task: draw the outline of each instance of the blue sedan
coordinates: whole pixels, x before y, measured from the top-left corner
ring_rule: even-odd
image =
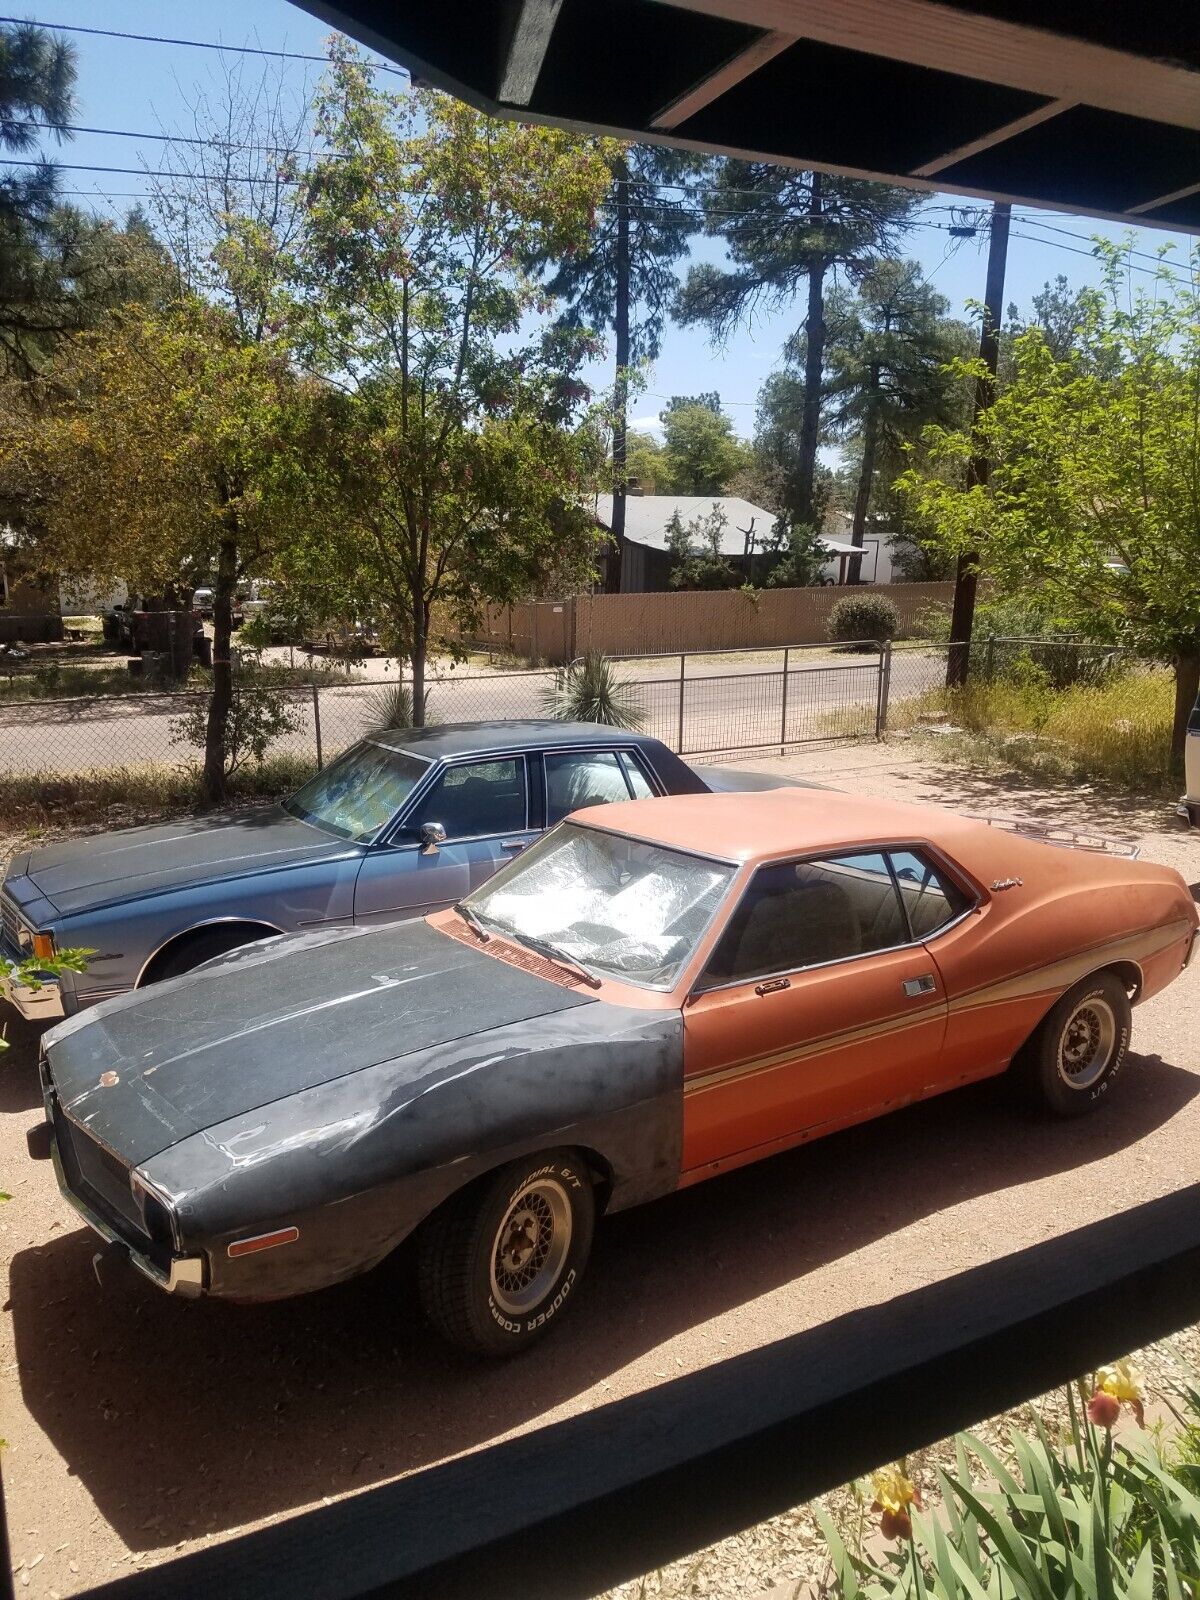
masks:
[[[28,1020],[52,1020],[131,989],[178,975],[240,945],[285,933],[417,916],[455,903],[566,814],[583,806],[662,794],[773,787],[779,780],[737,771],[693,770],[654,738],[592,724],[530,721],[451,725],[377,733],[350,748],[279,806],[191,818],[65,842],[15,856],[0,892],[0,989]],[[71,947],[93,949],[85,973],[63,973],[36,989],[3,978],[7,962]]]

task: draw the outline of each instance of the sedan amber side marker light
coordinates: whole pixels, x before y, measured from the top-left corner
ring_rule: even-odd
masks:
[[[299,1238],[299,1229],[295,1225],[275,1231],[232,1242],[227,1247],[227,1256],[234,1258],[294,1242]]]

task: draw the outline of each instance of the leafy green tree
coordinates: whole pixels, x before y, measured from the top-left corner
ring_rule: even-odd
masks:
[[[1098,291],[1089,287],[1072,289],[1066,276],[1059,274],[1053,284],[1046,280],[1041,291],[1032,296],[1032,316],[1023,320],[1015,303],[1009,305],[1007,322],[1001,333],[998,372],[1001,387],[1008,382],[1013,373],[1012,344],[1021,333],[1031,328],[1040,329],[1050,351],[1056,360],[1062,361],[1081,353],[1081,336],[1089,303]]]
[[[904,478],[903,489],[957,551],[978,548],[989,579],[1005,590],[1042,594],[1049,612],[1077,620],[1092,637],[1099,628],[1142,654],[1173,665],[1176,680],[1172,759],[1182,760],[1187,718],[1200,682],[1200,294],[1195,287],[1200,253],[1193,255],[1190,278],[1163,267],[1151,291],[1133,285],[1121,247],[1098,243],[1105,265],[1105,289],[1084,304],[1077,350],[1057,359],[1042,327],[1029,328],[1012,343],[1013,373],[972,432],[935,426],[926,433],[927,461]],[[988,484],[964,488],[966,461],[982,450],[992,463]],[[963,375],[974,376],[979,363],[959,362]]]
[[[826,389],[832,426],[843,437],[852,437],[857,447],[857,476],[853,502],[851,542],[862,547],[880,464],[892,467],[888,482],[896,476],[905,445],[932,422],[961,422],[968,414],[970,386],[949,367],[954,359],[965,355],[970,336],[964,325],[948,320],[949,302],[926,283],[916,262],[885,260],[872,264],[859,279],[855,292],[837,290],[829,303]]]
[[[765,580],[765,587],[806,587],[818,583],[829,556],[821,541],[820,531],[811,525],[795,524],[788,528],[781,528],[777,537],[776,549],[781,553],[779,559],[770,569]]]
[[[653,435],[635,430],[629,433],[627,444],[627,479],[630,484],[636,483],[641,493],[653,495],[667,492],[669,485],[669,475],[663,447]]]
[[[798,171],[765,163],[725,161],[706,199],[708,233],[725,238],[732,264],[727,268],[708,264],[691,268],[680,298],[679,317],[686,323],[706,325],[719,341],[758,310],[790,308],[801,293],[805,296],[805,317],[791,342],[801,380],[793,495],[796,520],[814,525],[819,519],[816,492],[825,363],[825,284],[830,275],[860,273],[871,259],[891,255],[922,198],[913,191],[860,180]]]
[[[268,571],[298,526],[328,536],[321,464],[328,434],[326,389],[297,375],[286,346],[275,340],[246,345],[228,312],[191,298],[160,312],[134,308],[64,342],[44,381],[56,403],[0,411],[0,492],[27,508],[18,538],[35,544],[40,562],[63,575],[111,582],[123,577],[135,591],[179,596],[206,578],[214,588],[213,685],[205,721],[204,790],[210,801],[222,800],[233,747],[234,688],[230,649],[233,598],[238,580]]]
[[[711,510],[692,519],[685,525],[678,510],[674,510],[667,525],[667,545],[671,566],[669,582],[672,588],[695,590],[721,590],[740,586],[741,576],[721,550],[722,535],[729,519],[716,501]]]
[[[625,487],[632,470],[628,459],[627,416],[631,370],[657,360],[669,309],[677,293],[676,263],[689,252],[691,236],[698,232],[693,186],[708,165],[705,157],[660,146],[620,145],[611,140],[604,146],[611,174],[610,202],[596,210],[585,247],[534,255],[540,266],[551,265],[547,291],[566,305],[560,319],[566,328],[614,334],[615,378],[613,396],[613,538],[618,550],[624,533]],[[610,562],[610,574],[619,581],[619,563]]]
[[[719,396],[703,396],[696,399],[673,399],[659,415],[664,431],[663,459],[670,492],[683,495],[719,495],[733,476],[751,464],[753,458],[751,448],[736,436],[731,418],[719,409]],[[709,404],[710,398],[718,400],[716,408]]]
[[[336,548],[313,542],[302,556],[303,573],[325,580],[337,569],[385,612],[390,642],[411,663],[414,716],[423,716],[427,657],[435,605],[448,618],[470,621],[483,601],[519,600],[543,584],[587,576],[599,534],[583,503],[602,461],[598,431],[581,411],[588,397],[576,369],[596,348],[594,338],[576,329],[537,322],[552,304],[525,264],[587,247],[592,216],[612,178],[603,147],[551,129],[487,120],[464,104],[423,88],[401,96],[377,88],[353,47],[336,41],[317,105],[317,129],[325,154],[311,164],[303,184],[304,224],[297,246],[300,275],[294,327],[304,359],[331,387],[329,455],[345,510]]]

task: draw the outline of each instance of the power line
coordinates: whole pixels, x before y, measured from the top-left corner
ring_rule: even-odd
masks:
[[[221,52],[329,64],[326,56],[243,45],[229,45],[215,42],[118,31],[94,27],[61,24],[34,19],[0,16],[0,24],[40,27],[47,30],[167,45],[209,49]],[[407,70],[391,63],[364,60],[361,64],[373,70],[409,77]]]
[[[57,170],[125,175],[153,178],[183,179],[192,180],[198,176],[194,172],[157,169],[55,162],[51,164]],[[295,177],[219,174],[220,180],[254,184],[269,183],[300,184],[306,175],[299,175]],[[15,161],[1,158],[8,167],[37,168],[47,164],[33,161]]]
[[[302,153],[298,146],[245,143],[240,141],[169,133],[126,130],[62,123],[46,123],[31,119],[6,119],[6,125],[26,127],[46,131],[153,141],[170,144],[212,147],[227,151],[241,151],[285,155]]]

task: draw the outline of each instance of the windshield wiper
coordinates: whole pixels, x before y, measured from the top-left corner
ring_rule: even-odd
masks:
[[[462,901],[454,904],[453,909],[468,925],[481,942],[489,942],[492,936],[482,925],[476,914]]]
[[[505,934],[550,960],[581,980],[588,986],[597,990],[602,987],[602,982],[578,962],[565,954],[547,941],[535,938],[522,933],[511,932]]]

